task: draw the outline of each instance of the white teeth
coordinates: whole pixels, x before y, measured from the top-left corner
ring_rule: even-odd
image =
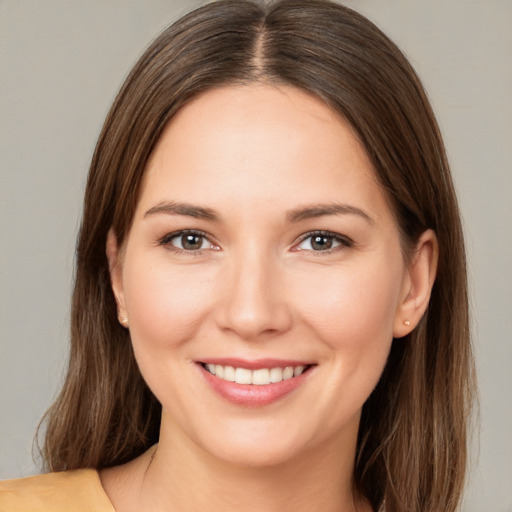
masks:
[[[279,382],[283,380],[283,372],[282,368],[272,368],[269,373],[270,373],[269,378],[270,376],[270,382],[275,383]]]
[[[273,383],[277,383],[291,378],[300,376],[307,367],[302,365],[294,367],[289,366],[284,368],[275,367],[273,368],[264,368],[255,370],[251,370],[243,368],[235,368],[231,366],[216,365],[210,364],[204,364],[205,368],[212,374],[224,380],[241,384],[266,385]]]
[[[252,384],[259,385],[265,385],[270,384],[270,370],[268,369],[259,369],[252,372]]]
[[[286,380],[292,378],[294,374],[294,368],[292,367],[286,367],[283,372],[283,380]]]
[[[305,366],[298,366],[294,368],[294,377],[296,377],[302,374],[305,368]]]
[[[251,370],[243,368],[236,368],[235,371],[235,382],[241,384],[251,384],[252,382],[252,374]]]
[[[226,366],[225,368],[224,366],[224,380],[230,381],[233,382],[235,381],[235,371],[234,367],[230,366]]]

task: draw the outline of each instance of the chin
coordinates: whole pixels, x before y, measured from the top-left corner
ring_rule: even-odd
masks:
[[[285,419],[253,418],[252,421],[240,421],[232,420],[227,424],[213,425],[206,433],[203,429],[201,436],[194,441],[210,456],[222,462],[236,467],[257,468],[266,468],[283,466],[289,463],[298,463],[301,459],[311,460],[311,453],[321,453],[324,446],[346,446],[342,438],[348,432],[350,439],[350,445],[355,444],[357,433],[357,424],[352,424],[346,429],[342,428],[325,430],[311,423],[304,421],[305,417],[299,418],[294,417]],[[359,415],[355,415],[354,422],[358,422]]]
[[[284,465],[300,458],[307,451],[302,443],[278,442],[249,443],[242,440],[238,442],[232,440],[230,444],[227,444],[223,447],[205,447],[211,456],[224,463],[233,466],[241,468],[250,468],[254,469],[276,467]]]

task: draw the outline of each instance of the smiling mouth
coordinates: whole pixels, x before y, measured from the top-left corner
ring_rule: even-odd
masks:
[[[305,365],[265,368],[261,368],[252,370],[246,368],[206,363],[201,363],[201,366],[209,373],[222,380],[239,384],[262,386],[277,383],[297,377],[308,371],[314,365]]]

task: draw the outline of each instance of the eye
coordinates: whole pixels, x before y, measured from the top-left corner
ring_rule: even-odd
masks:
[[[186,230],[167,235],[159,241],[160,245],[169,246],[180,251],[195,252],[210,249],[216,249],[216,248],[204,233],[194,231]]]
[[[353,242],[348,238],[338,234],[324,231],[318,231],[316,232],[310,233],[303,235],[299,244],[294,247],[294,250],[305,250],[319,252],[327,252],[335,250],[339,247],[349,247],[353,245]]]

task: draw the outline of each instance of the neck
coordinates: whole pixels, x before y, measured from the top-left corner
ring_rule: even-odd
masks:
[[[356,508],[352,485],[353,464],[357,431],[351,434],[349,443],[345,440],[328,440],[316,445],[293,459],[271,465],[235,465],[212,456],[204,451],[186,436],[181,435],[175,428],[166,428],[163,423],[159,444],[152,455],[147,457],[144,472],[139,489],[139,510],[147,510],[167,512],[184,512],[202,510],[213,512],[230,510],[259,511],[264,510],[268,512],[287,510],[298,512],[317,510],[325,512],[354,512]],[[360,504],[356,510],[361,511],[366,509]]]

